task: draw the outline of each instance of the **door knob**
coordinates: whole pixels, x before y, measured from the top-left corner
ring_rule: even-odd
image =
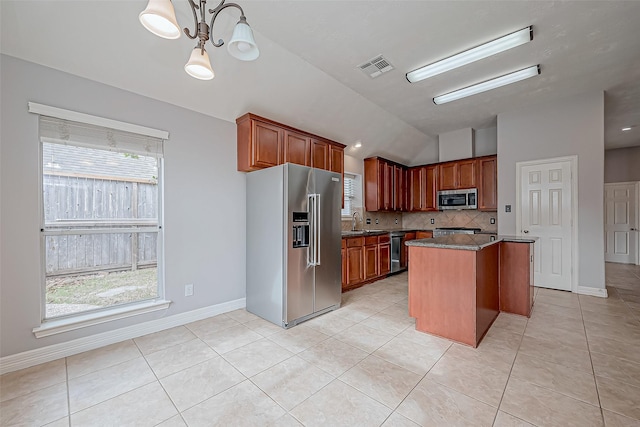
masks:
[[[524,230],[522,231],[526,234],[530,232],[528,230]]]

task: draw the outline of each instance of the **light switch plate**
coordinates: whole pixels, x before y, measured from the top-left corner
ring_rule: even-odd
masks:
[[[511,212],[511,205],[505,205],[505,212]]]

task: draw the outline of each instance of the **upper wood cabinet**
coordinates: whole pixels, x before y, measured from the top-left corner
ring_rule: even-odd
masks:
[[[331,144],[329,147],[329,170],[343,174],[344,174],[344,147],[339,147],[335,145]]]
[[[317,168],[322,169],[329,170],[329,150],[330,144],[326,141],[315,138],[311,138],[311,166]]]
[[[364,160],[364,175],[365,209],[368,211],[385,211],[404,210],[407,198],[407,173],[405,167],[378,157],[370,158]]]
[[[248,113],[236,119],[237,127],[237,167],[239,171],[247,172],[274,166],[288,162],[337,172],[343,175],[344,169],[344,145],[317,136],[253,114]]]
[[[475,159],[470,159],[466,160],[456,161],[457,167],[457,188],[462,189],[470,188],[474,188],[477,186],[476,179],[476,165],[477,163]]]
[[[311,166],[311,138],[307,135],[287,130],[284,130],[284,162],[294,163],[300,165]]]
[[[467,159],[465,160],[442,163],[438,165],[438,190],[451,190],[468,188],[472,188],[476,187],[476,159]]]
[[[408,190],[409,198],[407,206],[407,210],[412,211],[432,211],[437,210],[437,189],[438,165],[432,165],[430,166],[422,166],[409,169]]]
[[[452,190],[457,188],[457,176],[458,170],[456,162],[448,162],[446,163],[442,163],[438,165],[438,190]]]
[[[497,210],[497,156],[489,156],[476,159],[477,163],[477,167],[478,201],[478,210],[494,211]]]

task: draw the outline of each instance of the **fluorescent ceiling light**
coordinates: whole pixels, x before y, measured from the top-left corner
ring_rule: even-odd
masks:
[[[632,129],[631,127],[626,127],[621,129],[623,130],[621,131],[628,131]]]
[[[438,105],[442,104],[480,93],[516,82],[538,75],[540,73],[538,64],[525,69],[508,74],[470,86],[433,98],[433,102]]]
[[[362,145],[361,141],[356,141],[355,145],[353,146],[356,148],[360,148]]]
[[[477,61],[531,41],[533,38],[532,27],[530,26],[497,39],[431,64],[407,73],[406,77],[409,82],[413,83],[468,64]]]

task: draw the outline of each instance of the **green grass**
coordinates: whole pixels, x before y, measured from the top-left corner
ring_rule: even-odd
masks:
[[[128,271],[64,277],[49,278],[46,282],[46,304],[82,304],[103,307],[131,302],[140,300],[153,298],[157,296],[157,268],[147,268],[134,271]]]

